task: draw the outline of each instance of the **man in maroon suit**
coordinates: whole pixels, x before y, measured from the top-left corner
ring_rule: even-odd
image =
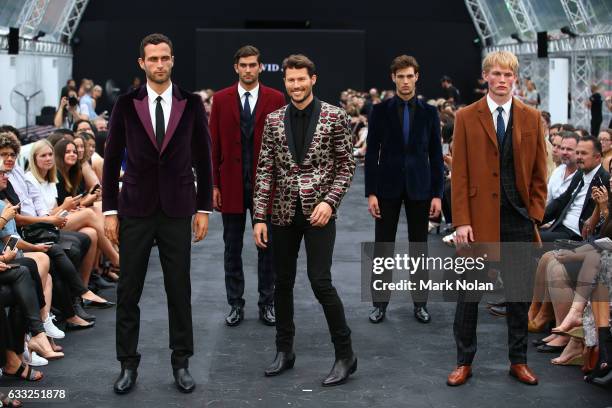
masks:
[[[119,244],[121,273],[117,291],[116,348],[122,371],[114,386],[115,393],[122,394],[129,393],[135,384],[140,357],[137,351],[140,317],[139,302],[142,292],[151,249],[155,240],[158,247],[168,301],[171,361],[176,385],[181,392],[192,392],[196,385],[188,370],[188,359],[193,353],[193,335],[191,310],[190,259],[192,223],[195,242],[205,238],[208,227],[208,215],[212,210],[212,179],[209,135],[206,116],[200,97],[179,88],[170,79],[174,60],[172,42],[163,34],[151,34],[141,41],[139,63],[147,78],[146,85],[120,97],[115,104],[109,126],[103,177],[103,209],[105,213],[105,231],[110,240]],[[121,163],[127,150],[127,164],[120,193],[118,188]],[[195,186],[192,164],[197,175],[197,193]]]
[[[225,245],[224,264],[227,299],[231,309],[226,321],[227,326],[237,326],[244,319],[244,275],[241,256],[243,244],[247,208],[253,214],[253,195],[255,176],[255,170],[261,146],[263,127],[267,115],[285,105],[285,99],[282,93],[259,83],[258,77],[262,71],[262,67],[259,50],[250,44],[239,48],[234,57],[234,69],[238,75],[238,83],[215,93],[211,111],[210,126],[212,141],[213,175],[214,179],[213,200],[215,209],[221,211],[224,229],[223,236]],[[270,249],[258,248],[258,264],[259,318],[265,324],[271,326],[275,325],[274,302],[274,276]]]

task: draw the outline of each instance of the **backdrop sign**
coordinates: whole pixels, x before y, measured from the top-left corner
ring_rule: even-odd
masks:
[[[314,92],[321,100],[337,105],[341,90],[349,88],[364,90],[365,44],[365,36],[363,31],[355,30],[251,30],[198,29],[196,33],[196,89],[210,88],[214,90],[219,90],[236,82],[237,76],[233,68],[233,56],[237,49],[244,45],[249,44],[256,46],[262,54],[263,71],[260,76],[261,82],[284,92],[282,68],[283,58],[294,53],[303,53],[313,60],[317,67],[318,79]]]

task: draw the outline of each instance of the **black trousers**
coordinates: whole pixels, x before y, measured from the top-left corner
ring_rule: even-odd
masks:
[[[455,340],[457,348],[457,365],[471,365],[477,351],[477,337],[476,332],[478,320],[478,305],[483,293],[475,292],[466,293],[460,291],[457,302],[453,330]],[[535,263],[533,255],[526,246],[514,251],[508,251],[508,246],[503,247],[499,264],[504,284],[507,299],[519,299],[520,294],[531,293]],[[513,364],[525,364],[527,360],[528,332],[528,318],[529,302],[508,302],[506,319],[508,331],[509,361]],[[500,211],[501,221],[501,232],[500,237],[502,243],[528,243],[533,241],[534,234],[533,223],[523,217],[513,209],[508,209],[503,206]],[[482,277],[475,276],[478,280],[483,281],[482,275],[486,275],[486,270],[478,274]],[[517,248],[512,244],[512,248]]]
[[[140,310],[138,306],[143,290],[151,249],[155,240],[158,247],[167,298],[170,335],[170,347],[172,351],[171,362],[174,369],[188,367],[188,358],[193,355],[193,337],[191,303],[190,265],[191,245],[191,217],[174,218],[166,216],[160,209],[156,214],[148,217],[120,217],[120,264],[121,272],[117,290],[116,333],[116,341],[117,359],[121,362],[122,367],[137,368],[140,360],[140,355],[137,351],[140,322]]]
[[[395,199],[378,199],[381,217],[375,221],[375,243],[393,243],[396,239],[397,228],[402,204],[404,204],[408,231],[409,251],[411,256],[428,256],[427,248],[430,202],[429,200],[411,200],[405,197]],[[415,307],[425,306],[427,302],[428,290],[414,290],[412,294]],[[386,308],[390,297],[390,292],[379,292],[373,294],[374,306]],[[426,269],[419,269],[409,278],[416,282],[429,279],[429,274]],[[384,282],[392,282],[392,271],[387,271],[380,275],[372,276],[372,279],[380,279]],[[381,253],[386,251],[375,251],[374,257],[385,256],[393,256],[390,248],[386,248],[390,253]]]
[[[584,239],[573,231],[562,224],[558,224],[553,230],[549,228],[540,230],[540,235],[542,242],[553,242],[557,239],[567,239],[581,241]]]
[[[27,327],[34,336],[45,331],[40,318],[40,306],[34,280],[33,280],[27,267],[23,266],[19,266],[0,272],[0,285],[6,285],[10,286],[16,304],[20,309],[27,323]]]
[[[343,305],[332,283],[331,274],[331,269],[335,237],[335,220],[331,219],[325,227],[312,227],[308,219],[303,215],[300,202],[291,226],[272,226],[275,245],[273,252],[273,265],[276,275],[274,296],[276,319],[276,345],[278,351],[288,352],[292,350],[295,333],[293,291],[295,280],[298,255],[301,242],[304,237],[307,261],[307,271],[311,286],[316,298],[322,306],[334,346],[337,358],[349,358],[353,353],[351,343],[350,330],[346,322]]]
[[[82,259],[91,246],[91,240],[87,234],[76,231],[61,231],[59,244],[64,250],[66,254],[76,269],[79,269]]]
[[[244,213],[236,214],[222,214],[223,227],[224,251],[224,260],[225,280],[227,300],[230,305],[243,307],[245,302],[243,298],[245,284],[242,258],[242,254],[245,226],[247,216],[246,209]],[[258,306],[272,305],[274,300],[274,274],[272,264],[272,234],[269,221],[268,224],[268,249],[257,248],[258,256],[257,270],[258,276],[258,289],[259,295]],[[252,221],[252,211],[249,207],[250,215],[249,220]]]
[[[70,259],[60,244],[54,244],[46,253],[50,259],[51,268],[50,269],[52,275],[56,276],[66,284],[73,298],[79,297],[88,291],[83,282],[79,273],[74,264]]]

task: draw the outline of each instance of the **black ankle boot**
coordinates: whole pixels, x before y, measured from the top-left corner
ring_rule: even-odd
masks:
[[[612,375],[610,375],[612,367],[612,334],[610,331],[610,327],[598,327],[599,355],[597,363],[593,371],[586,376],[585,377],[585,381],[590,382],[596,382],[596,380],[600,380],[604,378],[608,379],[609,376],[612,380]],[[602,381],[597,381],[598,384]]]

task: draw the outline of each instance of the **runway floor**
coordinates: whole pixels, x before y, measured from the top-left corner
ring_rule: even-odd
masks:
[[[297,357],[295,368],[279,377],[265,378],[262,371],[274,358],[274,328],[263,326],[257,319],[256,255],[249,228],[245,235],[246,319],[238,328],[228,328],[223,321],[229,309],[226,303],[224,282],[222,230],[220,215],[212,216],[208,238],[193,247],[192,291],[195,354],[190,363],[190,369],[198,385],[194,393],[189,395],[180,394],[173,385],[168,346],[168,319],[161,271],[156,249],[152,254],[144,293],[141,302],[142,320],[139,350],[142,356],[137,387],[130,395],[118,396],[112,392],[112,385],[119,371],[119,365],[115,358],[115,309],[96,311],[97,323],[93,330],[71,333],[62,341],[67,357],[43,368],[46,378],[35,387],[47,389],[62,388],[67,390],[70,404],[46,402],[27,406],[64,407],[264,407],[268,408],[287,407],[368,407],[612,407],[612,392],[583,383],[579,367],[558,367],[550,364],[551,354],[539,354],[530,346],[529,363],[540,378],[540,386],[522,385],[508,375],[505,319],[490,317],[482,305],[478,330],[479,350],[474,365],[474,376],[465,386],[450,388],[444,383],[455,362],[455,346],[452,335],[454,304],[437,302],[429,305],[433,323],[425,326],[414,321],[411,302],[391,303],[386,322],[375,326],[367,321],[370,304],[360,301],[360,242],[373,240],[374,223],[368,215],[363,190],[363,168],[358,168],[353,185],[342,204],[338,221],[333,273],[334,283],[344,303],[348,321],[353,333],[354,348],[359,358],[359,369],[344,386],[323,389],[319,382],[328,373],[334,358],[333,350],[322,311],[313,295],[305,273],[305,262],[301,256],[294,293],[297,334],[295,346]],[[405,219],[397,235],[406,238]],[[108,290],[102,294],[114,300],[114,290]],[[17,383],[24,386],[34,387],[31,383]]]

